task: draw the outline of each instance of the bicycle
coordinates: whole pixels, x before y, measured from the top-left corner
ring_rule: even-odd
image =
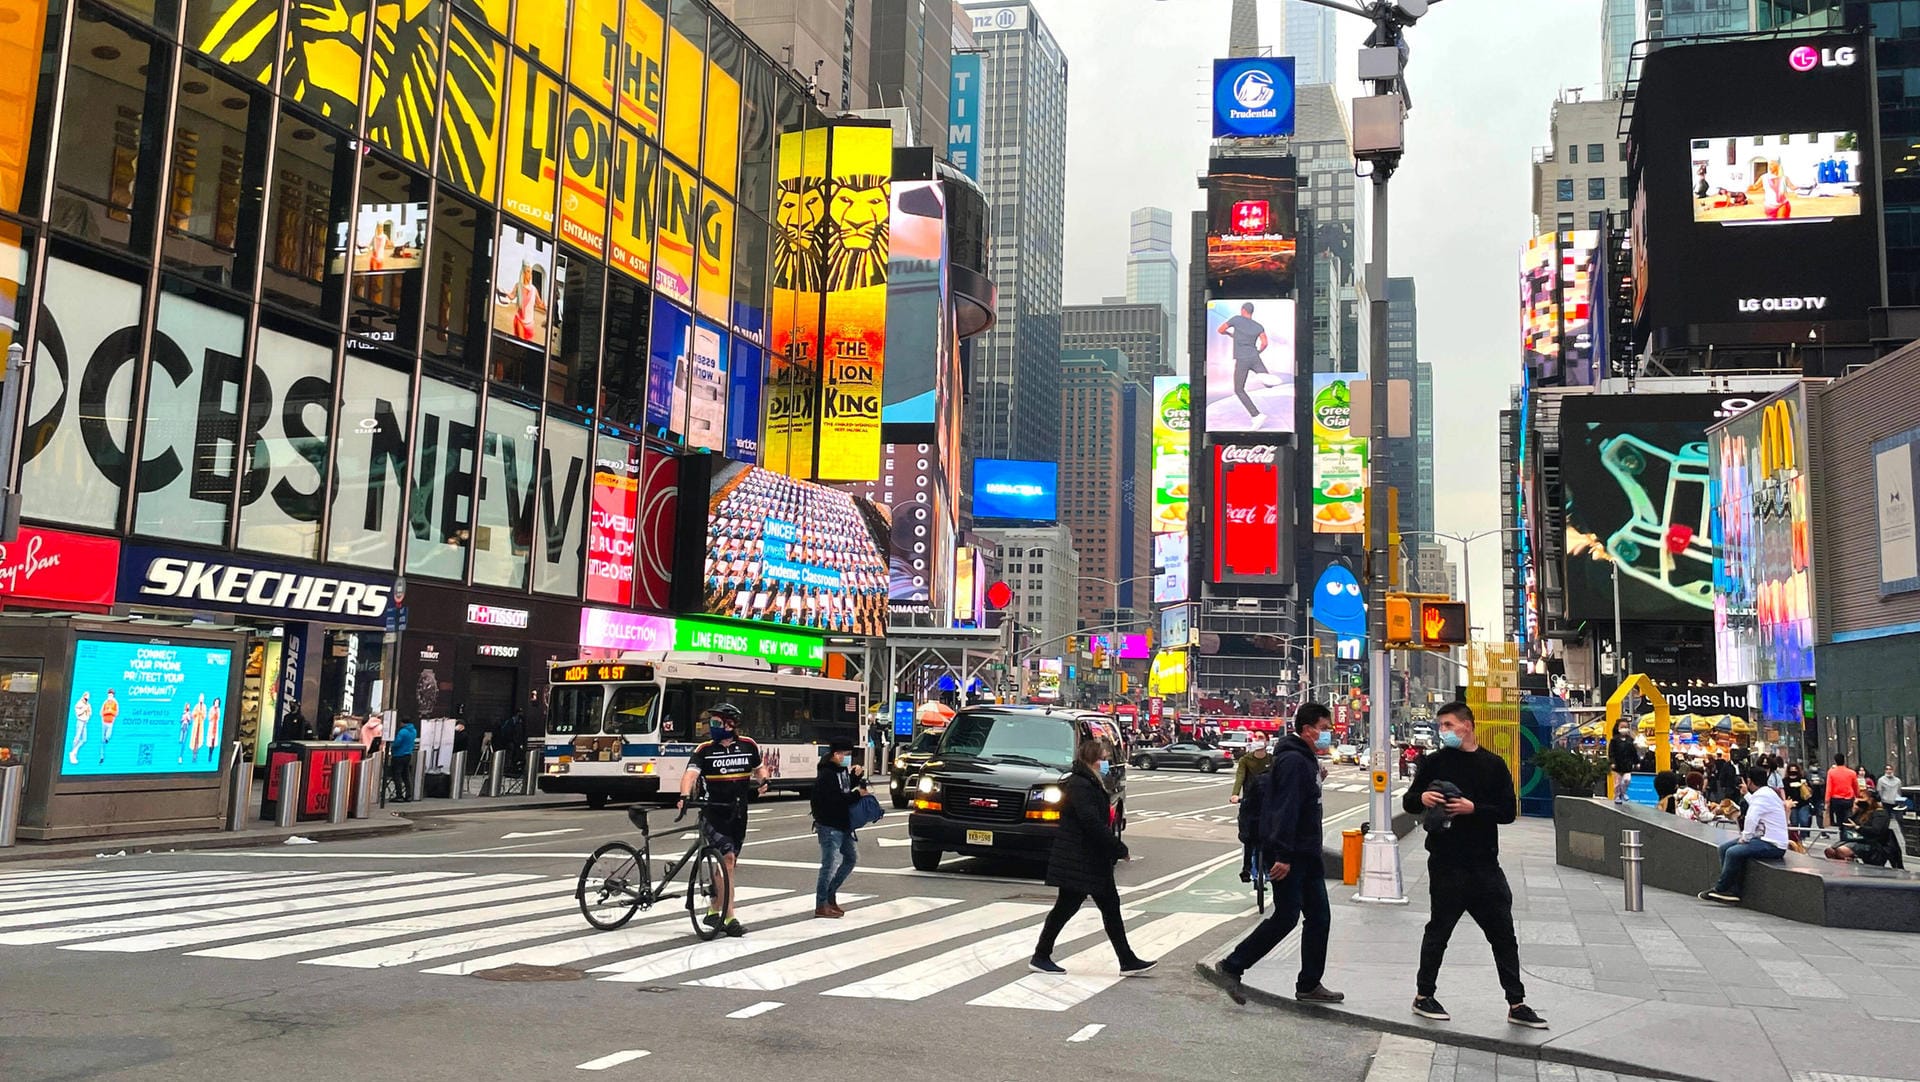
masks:
[[[683,896],[668,892],[669,885],[686,869],[686,909],[696,934],[702,940],[711,940],[722,931],[718,923],[710,925],[703,920],[709,908],[728,895],[730,881],[719,850],[706,842],[707,810],[724,805],[719,802],[689,800],[673,823],[684,821],[687,809],[700,808],[700,831],[685,853],[663,868],[657,885],[651,879],[651,834],[647,816],[652,809],[637,806],[628,810],[628,817],[642,832],[639,848],[617,840],[598,847],[583,867],[576,888],[576,898],[585,919],[597,930],[610,931],[622,927],[642,908]]]
[[[1254,890],[1258,912],[1264,913],[1266,900],[1270,883],[1266,868],[1260,858],[1256,847],[1247,844],[1243,849],[1243,867]]]

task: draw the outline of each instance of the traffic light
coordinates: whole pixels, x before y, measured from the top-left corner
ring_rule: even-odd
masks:
[[[1428,648],[1443,648],[1467,644],[1469,637],[1467,604],[1462,601],[1426,601],[1421,604],[1421,643]]]
[[[1321,655],[1321,642],[1316,633],[1311,640],[1311,654],[1314,659],[1318,659]]]
[[[1068,636],[1066,643],[1066,648],[1068,656],[1076,657],[1079,656],[1079,644],[1077,636]]]
[[[1400,548],[1402,537],[1399,524],[1399,494],[1396,486],[1387,486],[1385,495],[1387,535],[1387,573],[1389,589],[1401,586],[1401,570],[1402,562]]]
[[[1415,627],[1413,613],[1413,599],[1407,594],[1388,594],[1385,605],[1386,639],[1389,644],[1405,644],[1415,641]]]
[[[1118,681],[1118,692],[1125,695],[1129,690],[1129,680],[1127,672],[1120,671]]]
[[[1405,593],[1389,593],[1386,600],[1386,644],[1389,648],[1443,650],[1465,644],[1469,639],[1467,604],[1442,595]]]

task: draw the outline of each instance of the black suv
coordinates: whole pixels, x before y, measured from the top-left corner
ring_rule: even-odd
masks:
[[[1125,829],[1125,758],[1112,717],[1097,712],[1021,706],[989,705],[964,709],[948,725],[935,755],[921,767],[911,795],[913,811],[908,821],[912,864],[919,871],[936,871],[947,852],[1044,860],[1050,852],[1059,822],[1060,782],[1070,773],[1079,741],[1094,736],[1105,740],[1116,749],[1107,782],[1115,834]]]
[[[917,773],[936,753],[944,728],[929,728],[920,732],[905,749],[896,754],[890,769],[890,793],[893,806],[897,809],[907,809],[911,796],[911,787],[916,780]]]

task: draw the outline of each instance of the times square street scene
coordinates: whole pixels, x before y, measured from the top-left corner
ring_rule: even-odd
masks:
[[[1920,4],[1841,0],[0,0],[0,1078],[7,1082],[704,1077],[1180,1080],[1267,1077],[1382,1082],[1920,1082],[1920,688]]]

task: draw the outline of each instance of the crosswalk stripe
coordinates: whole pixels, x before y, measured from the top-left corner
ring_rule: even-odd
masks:
[[[368,879],[378,873],[356,871],[352,872],[312,873],[271,879],[250,879],[229,885],[217,884],[208,888],[215,893],[196,893],[159,899],[108,904],[56,907],[8,917],[5,924],[14,929],[140,915],[226,904],[238,899],[257,900],[297,893],[326,883]],[[0,943],[45,942],[37,939],[19,940],[10,932],[0,935]]]
[[[0,876],[0,893],[54,889],[60,885],[91,881],[103,882],[127,879],[156,877],[181,873],[158,869],[125,869],[110,871],[89,868]]]
[[[609,974],[601,979],[617,982],[648,982],[709,968],[795,943],[842,934],[957,904],[957,899],[910,897],[847,910],[847,916],[830,922],[807,920],[757,931],[744,938],[723,939],[686,945],[637,959],[594,968],[591,972]]]
[[[669,902],[664,912],[680,919],[654,922],[637,928],[631,925],[609,932],[595,932],[558,941],[525,947],[484,957],[466,959],[424,971],[436,974],[464,975],[508,965],[564,966],[587,959],[616,954],[694,936],[683,905],[676,908]],[[737,908],[736,917],[746,923],[783,918],[813,908],[812,896],[795,895]],[[790,893],[782,889],[740,887],[736,892],[736,901]]]
[[[464,873],[412,873],[404,875],[390,875],[353,882],[309,883],[251,895],[214,895],[200,910],[188,912],[166,912],[106,923],[74,925],[0,935],[0,943],[31,945],[66,942],[151,931],[169,927],[206,924],[280,913],[290,913],[419,894],[420,884],[464,877]]]
[[[1044,912],[1046,907],[1021,903],[999,902],[960,912],[929,922],[912,924],[860,940],[857,946],[833,945],[767,962],[759,965],[688,982],[696,986],[773,991],[851,970],[929,945],[976,933]]]
[[[149,871],[113,873],[97,873],[53,880],[43,880],[0,887],[0,901],[11,901],[28,897],[58,895],[64,893],[88,893],[176,881],[190,881],[235,873],[226,870],[188,871]]]
[[[0,897],[0,914],[29,911],[46,908],[51,902],[70,900],[76,904],[93,905],[137,899],[155,899],[178,893],[201,891],[249,878],[246,873],[233,871],[204,873],[180,878],[137,883],[119,882],[104,890],[98,884],[88,891],[66,888],[46,895],[24,898],[17,896]],[[273,873],[266,878],[282,878],[285,873]]]
[[[69,898],[90,903],[100,901],[103,894],[118,893],[159,892],[179,887],[243,877],[246,873],[234,871],[208,871],[193,873],[169,873],[165,875],[133,879],[119,878],[111,880],[80,880],[0,892],[0,912],[17,912],[46,905],[49,900]]]
[[[277,914],[254,920],[166,929],[140,935],[65,945],[64,950],[130,953],[140,953],[291,931],[315,925],[338,925],[466,904],[502,901],[525,896],[530,890],[543,891],[552,889],[546,882],[529,884],[525,881],[542,877],[510,874],[477,877],[424,884],[400,900],[374,904],[329,909],[318,914],[298,913]],[[481,887],[504,888],[477,891]]]
[[[1038,938],[1037,928],[1023,927],[846,985],[824,991],[820,994],[837,997],[916,1001],[975,980],[1005,966],[1031,958]],[[1057,942],[1070,943],[1101,929],[1097,909],[1084,908],[1068,921]]]
[[[570,906],[565,914],[498,927],[453,932],[431,937],[303,960],[300,964],[369,969],[406,966],[451,956],[469,954],[505,945],[578,932],[584,919],[576,907]],[[641,919],[647,922],[669,919],[667,914]],[[684,921],[684,912],[670,915]]]
[[[322,928],[279,937],[231,944],[189,952],[190,955],[248,960],[261,960],[340,948],[411,934],[420,934],[563,911],[576,911],[572,893],[559,893],[562,884],[554,883],[552,893],[519,903],[405,916],[393,919],[340,927]]]
[[[1033,974],[969,1001],[969,1005],[1064,1012],[1123,980],[1109,945],[1104,943],[1067,958],[1062,964],[1070,972],[1066,975]],[[1212,928],[1238,916],[1232,913],[1177,913],[1162,917],[1128,933],[1131,947],[1143,957],[1158,958]]]

